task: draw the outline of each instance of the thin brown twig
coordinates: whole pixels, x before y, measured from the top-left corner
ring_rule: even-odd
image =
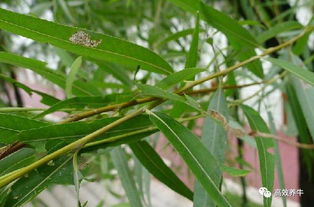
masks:
[[[14,171],[10,173],[0,177],[0,188],[8,184],[18,178],[26,174],[44,164],[58,157],[67,153],[75,151],[85,146],[85,144],[91,141],[100,135],[117,126],[118,126],[126,121],[135,117],[145,112],[146,109],[151,109],[157,106],[166,100],[160,99],[152,103],[148,107],[144,107],[128,114],[125,116],[85,136],[71,143],[52,153],[45,156],[31,164],[27,166]],[[202,83],[206,81],[217,77],[222,76],[242,66],[258,59],[282,48],[290,45],[303,36],[307,32],[310,30],[307,27],[304,32],[290,40],[280,45],[266,50],[261,54],[250,58],[226,69],[217,73],[211,75],[199,80],[194,81],[179,90],[175,91],[175,93],[181,93],[190,89],[197,85]]]
[[[269,138],[277,140],[299,148],[306,149],[314,149],[314,144],[309,144],[301,143],[289,140],[272,134],[265,133],[252,131],[252,132],[249,133],[250,136],[257,137]]]
[[[153,97],[148,97],[146,98],[138,99],[126,102],[102,107],[84,112],[82,112],[75,114],[64,120],[58,123],[60,123],[61,124],[80,120],[94,115],[102,113],[121,109],[136,105],[153,101],[160,99],[161,98]],[[190,91],[177,93],[179,95],[187,94],[188,95],[192,95],[205,94],[216,91],[218,87],[212,87],[214,88],[209,88]],[[259,82],[256,82],[247,84],[239,85],[227,85],[221,87],[224,89],[230,89],[247,87],[260,84],[267,83],[267,81],[263,81]]]

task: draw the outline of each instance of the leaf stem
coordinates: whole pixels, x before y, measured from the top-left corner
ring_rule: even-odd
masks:
[[[133,118],[143,113],[148,109],[152,109],[165,101],[161,99],[157,99],[147,107],[142,107],[142,108],[130,113],[123,117],[97,130],[92,133],[87,135],[80,139],[69,144],[42,158],[27,166],[14,171],[10,173],[0,177],[0,188],[8,184],[18,178],[37,168],[56,158],[69,152],[75,151],[82,148],[86,144],[102,134],[115,127],[123,123],[128,120]],[[313,29],[313,27],[307,27],[302,33],[290,40],[280,45],[267,49],[261,54],[250,58],[226,69],[208,76],[204,78],[191,82],[182,88],[174,92],[180,94],[191,88],[204,82],[220,76],[226,75],[226,74],[251,62],[269,54],[292,44],[306,33]]]
[[[26,174],[32,170],[37,168],[42,165],[60,156],[72,151],[75,151],[81,148],[88,142],[92,140],[111,129],[136,116],[144,112],[146,108],[141,108],[105,126],[97,130],[92,133],[87,135],[82,138],[67,145],[60,149],[59,149],[52,153],[47,155],[44,157],[27,166],[14,171],[6,175],[0,177],[0,188],[8,184],[18,178]]]
[[[292,45],[296,41],[302,37],[307,33],[314,30],[314,27],[306,27],[302,33],[291,39],[277,46],[269,48],[259,55],[254,56],[250,58],[236,64],[228,68],[205,77],[198,80],[193,81],[189,83],[180,89],[176,90],[174,93],[181,95],[185,93],[186,94],[190,93],[195,94],[195,92],[189,92],[188,89],[190,89],[197,85],[198,85],[207,81],[227,74],[245,65],[261,58],[279,50],[286,47]],[[76,114],[61,122],[61,123],[65,123],[69,122],[76,121],[98,114],[105,112],[123,108],[156,100],[160,98],[152,97],[148,97],[143,99],[133,100],[128,102],[107,106]],[[218,88],[208,89],[208,93],[209,92],[216,90]]]

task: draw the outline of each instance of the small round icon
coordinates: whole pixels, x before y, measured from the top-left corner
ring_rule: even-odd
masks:
[[[259,187],[259,193],[263,196],[267,198],[271,197],[272,193],[265,187],[261,187],[260,189]]]

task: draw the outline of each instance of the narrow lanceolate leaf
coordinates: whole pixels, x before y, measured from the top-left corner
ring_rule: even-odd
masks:
[[[49,106],[54,104],[58,102],[60,100],[50,95],[40,91],[36,90],[35,90],[20,82],[10,77],[6,76],[2,74],[0,74],[0,79],[1,79],[7,82],[11,83],[17,87],[23,90],[30,95],[32,95],[32,93],[34,93],[42,97],[41,102],[42,103]]]
[[[69,74],[67,75],[66,82],[65,91],[67,98],[71,98],[73,96],[72,93],[72,86],[75,79],[75,77],[78,71],[81,66],[82,62],[82,57],[80,56],[72,63]]]
[[[308,128],[314,143],[314,110],[313,106],[314,100],[314,87],[307,84],[295,78],[292,78],[291,81],[293,86],[296,93],[297,98],[304,116]]]
[[[185,68],[189,68],[196,67],[198,58],[198,53],[199,35],[199,17],[199,13],[197,13],[196,21],[195,25],[195,29],[194,30],[192,40],[189,51],[188,50],[185,66]]]
[[[197,74],[205,71],[205,69],[193,68],[188,68],[183,70],[182,70],[169,75],[158,83],[157,82],[156,86],[163,89],[167,89],[174,85],[179,83],[185,80],[188,80],[192,78]]]
[[[9,195],[5,206],[16,207],[21,206],[35,197],[50,185],[53,184],[73,184],[73,171],[70,160],[71,160],[71,157],[62,157],[46,165],[41,167],[36,171],[30,173],[26,176],[20,179],[15,183],[14,183],[12,187],[12,191]]]
[[[196,136],[185,127],[170,117],[162,113],[156,113],[150,112],[150,117],[152,121],[163,133],[185,161],[198,180],[204,188],[208,194],[214,201],[218,206],[231,206],[230,204],[222,194],[219,189],[216,185],[215,182],[220,179],[220,166],[216,160],[213,156],[200,141],[198,137]]]
[[[127,158],[124,151],[121,147],[116,147],[110,152],[114,165],[118,172],[122,185],[129,200],[131,207],[143,207],[140,197],[140,195],[136,186],[134,179],[130,170],[127,162]]]
[[[288,62],[289,61],[279,59],[271,58],[266,59],[268,60],[275,65],[284,69],[301,79],[310,84],[313,86],[314,86],[314,73],[310,71],[298,66]]]
[[[106,63],[98,63],[99,67],[99,69],[106,71],[106,72],[111,74],[122,83],[127,86],[130,87],[134,86],[133,85],[133,82],[129,77],[127,73],[129,71],[125,71],[123,67],[121,65]]]
[[[184,102],[185,100],[184,98],[176,94],[172,93],[169,92],[160,88],[155,86],[139,84],[138,87],[140,90],[142,95],[147,96],[151,96],[165,99],[169,99],[175,101]]]
[[[207,5],[200,0],[193,0],[195,1],[187,0],[168,0],[176,5],[189,12],[195,14],[200,10],[200,17],[212,26],[226,35],[231,44],[239,54],[238,59],[242,61],[251,57],[252,56],[256,55],[254,49],[258,44],[255,38],[244,28],[235,20],[231,18],[225,14]],[[248,64],[248,68],[256,75],[259,77],[263,77],[263,72],[260,60],[255,62]]]
[[[240,169],[232,167],[227,166],[223,166],[222,169],[226,174],[227,172],[230,176],[237,177],[246,176],[249,172],[250,174],[250,170],[242,169]]]
[[[159,47],[169,42],[180,39],[180,38],[185,37],[189,35],[193,34],[194,30],[195,29],[188,29],[184,30],[174,33],[159,41],[156,46]]]
[[[227,144],[227,133],[222,123],[217,120],[211,117],[206,117],[205,120],[202,131],[202,142],[207,149],[213,154],[219,163],[224,164],[224,157],[225,151]],[[228,110],[225,98],[223,89],[218,89],[214,94],[210,101],[208,108],[209,111],[214,111],[219,113],[226,118],[228,115]],[[205,190],[197,185],[201,185],[196,181],[195,195],[194,193],[194,206],[197,207],[201,205],[210,206],[215,206],[212,199],[202,191]],[[220,172],[219,179],[215,183],[219,188],[222,177],[222,172]]]
[[[278,178],[280,189],[286,189],[284,177],[282,162],[279,146],[279,142],[280,141],[276,140],[274,142],[274,153],[276,164],[276,166]],[[276,133],[276,127],[273,118],[272,113],[268,111],[267,113],[268,115],[269,123],[271,131],[272,134]],[[281,197],[283,204],[284,207],[287,207],[287,198],[284,196]]]
[[[80,97],[76,97],[60,101],[51,106],[50,108],[37,115],[37,117],[41,117],[47,114],[54,113],[52,112],[58,111],[62,111],[62,109],[70,109],[68,108],[74,109],[95,108],[101,107],[106,105],[111,104],[122,102],[128,100],[128,98],[132,98],[131,97],[130,93],[126,94],[118,93],[120,94],[110,94],[103,97],[101,96],[96,96]]]
[[[23,130],[27,130],[35,128],[37,128],[49,125],[49,123],[33,120],[29,118],[24,117],[11,114],[0,113],[0,142],[4,143],[7,142],[8,138],[9,137],[17,134]]]
[[[25,68],[29,69],[38,74],[44,78],[55,84],[59,86],[60,88],[65,89],[66,79],[64,75],[60,73],[58,73],[52,69],[48,68],[46,63],[41,61],[16,55],[12,53],[2,52],[0,52],[0,62],[9,64],[21,67],[22,69]],[[102,94],[98,91],[98,89],[97,88],[90,84],[82,81],[75,81],[72,86],[72,90],[74,95],[81,96],[85,95],[86,96],[93,96]],[[0,13],[1,15],[1,11],[0,9]]]
[[[257,40],[261,43],[262,43],[271,38],[274,37],[283,32],[289,31],[290,30],[302,28],[302,25],[299,23],[295,21],[289,21],[287,22],[286,22],[278,24],[275,26],[264,32],[259,35],[258,34]]]
[[[22,141],[26,143],[33,144],[48,141],[64,141],[65,143],[69,143],[74,141],[82,137],[95,131],[100,128],[109,124],[118,119],[116,116],[112,118],[105,118],[97,120],[91,121],[84,121],[62,124],[56,124],[22,131],[19,133],[6,138],[3,142],[7,143],[7,142],[11,143],[17,141]],[[98,139],[104,139],[132,132],[137,130],[145,129],[152,125],[148,117],[149,116],[139,116],[135,118],[127,121],[113,129],[101,135],[100,135]],[[139,139],[146,134],[144,132],[142,136],[138,135]],[[21,124],[25,124],[22,121]],[[132,138],[132,136],[129,137]]]
[[[267,139],[260,137],[256,137],[256,142],[258,151],[262,181],[262,185],[268,189],[268,191],[272,192],[273,190],[274,178],[274,174],[275,160],[274,155],[267,151],[271,148],[274,147],[274,141],[271,139]],[[250,126],[252,130],[264,133],[270,133],[269,129],[264,121],[260,116],[258,112],[248,106],[242,105],[241,107],[243,111],[249,122]],[[268,198],[264,196],[264,206],[266,207],[270,207],[271,205],[272,197],[268,197]]]
[[[36,151],[30,148],[22,148],[22,149],[15,152],[11,154],[0,160],[0,176],[4,175],[17,169],[21,168],[30,164],[36,160],[35,152]]]
[[[185,197],[191,200],[192,200],[193,196],[192,192],[176,175],[163,161],[162,159],[154,149],[145,141],[138,141],[140,142],[136,142],[129,145],[139,161],[140,161],[149,172],[159,180],[173,190]]]
[[[33,39],[37,41],[50,44],[82,56],[89,57],[94,59],[124,64],[135,68],[139,65],[143,69],[149,70],[157,73],[168,74],[172,72],[171,66],[159,56],[148,49],[142,47],[120,39],[107,35],[96,33],[79,28],[67,26],[26,15],[24,15],[3,9],[0,9],[0,28],[7,31]]]

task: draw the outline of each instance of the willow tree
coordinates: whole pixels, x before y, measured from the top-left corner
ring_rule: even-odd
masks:
[[[142,175],[146,171],[172,190],[192,201],[195,206],[233,206],[221,189],[225,173],[240,178],[243,192],[242,206],[248,205],[245,191],[247,186],[246,176],[251,171],[245,167],[242,148],[246,142],[258,151],[261,184],[268,190],[263,199],[264,206],[271,206],[275,172],[278,174],[281,189],[285,187],[278,142],[284,142],[300,149],[301,188],[305,191],[300,201],[306,206],[313,204],[313,182],[311,178],[313,163],[314,114],[311,106],[314,96],[313,52],[309,41],[314,28],[312,19],[298,20],[297,15],[300,8],[310,8],[314,2],[262,1],[140,0],[48,1],[40,0],[20,1],[2,1],[0,5],[1,50],[0,55],[1,71],[0,148],[0,206],[20,206],[33,199],[46,188],[57,184],[74,185],[78,193],[81,182],[93,176],[98,180],[114,180],[111,169],[116,169],[130,205],[134,207],[149,206],[148,188],[142,184],[150,179]],[[162,133],[171,146],[180,155],[195,178],[193,190],[179,179],[176,171],[167,165],[156,151],[155,144],[160,136],[151,135]],[[60,99],[30,86],[18,78],[21,70],[29,70],[41,77],[40,81],[63,92],[64,98]],[[276,131],[284,129],[273,117],[271,105],[282,104],[287,121],[282,124],[295,129],[290,132],[299,138],[296,142],[276,136]],[[28,108],[23,101],[22,91],[40,96],[44,108]],[[68,114],[57,123],[46,119],[47,115],[62,111]],[[237,147],[239,159],[231,160],[225,155],[228,150]],[[278,92],[286,98],[270,101],[269,97]],[[251,95],[246,94],[247,88],[255,85],[258,89]],[[201,137],[194,134],[196,126],[203,128]],[[237,137],[237,146],[230,144],[231,137]],[[204,119],[201,127],[197,119]],[[78,206],[84,205],[78,198]],[[244,130],[248,124],[251,130]],[[286,205],[284,196],[281,201]]]

